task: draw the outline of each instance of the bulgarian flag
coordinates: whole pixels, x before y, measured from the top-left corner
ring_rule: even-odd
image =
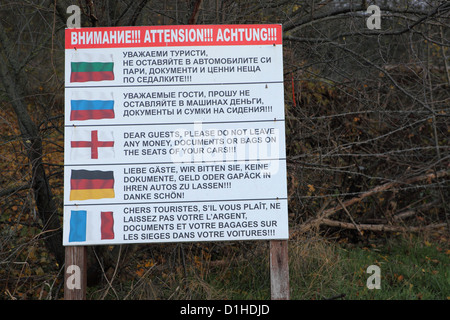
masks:
[[[82,121],[87,120],[110,119],[115,119],[114,106],[114,100],[112,92],[103,92],[84,90],[86,91],[75,91],[72,93],[71,104],[70,120],[72,121],[77,120]]]
[[[91,171],[87,170],[72,170],[70,182],[71,187],[70,194],[70,201],[77,200],[85,200],[94,199],[111,198],[115,198],[114,187],[114,175],[113,171],[105,171],[95,170]]]
[[[71,64],[71,71],[70,82],[82,82],[97,81],[114,80],[114,67],[113,56],[109,54],[91,53],[81,52],[75,52],[72,57]]]

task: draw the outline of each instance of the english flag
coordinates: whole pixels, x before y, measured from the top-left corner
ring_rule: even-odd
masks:
[[[71,151],[70,156],[72,160],[99,159],[109,159],[114,158],[114,139],[112,131],[100,130],[91,130],[75,128],[73,130],[71,142]]]

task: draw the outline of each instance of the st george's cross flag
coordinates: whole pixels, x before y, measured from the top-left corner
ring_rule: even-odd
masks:
[[[115,119],[113,92],[102,92],[85,90],[83,91],[73,91],[70,103],[71,108],[70,113],[70,121],[77,121],[107,119]]]
[[[70,82],[84,82],[97,81],[114,80],[114,65],[113,58],[112,54],[106,54],[94,52],[81,52],[77,51],[72,54],[71,67]]]
[[[114,143],[113,132],[104,130],[90,130],[75,128],[74,127],[72,135],[70,156],[72,160],[99,159],[109,159],[114,158]]]
[[[115,198],[114,187],[114,171],[87,170],[81,169],[83,170],[71,170],[70,187],[70,201],[79,200],[99,199],[108,198]]]

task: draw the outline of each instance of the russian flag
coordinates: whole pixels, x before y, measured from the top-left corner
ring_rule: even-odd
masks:
[[[105,54],[85,52],[75,52],[72,57],[71,64],[71,71],[70,82],[82,82],[97,81],[114,80],[114,67],[113,56],[110,54]]]
[[[114,106],[114,100],[112,92],[104,92],[90,91],[87,90],[83,91],[75,91],[72,93],[71,104],[70,120],[72,121],[77,120],[82,121],[86,120],[111,119],[115,119]]]

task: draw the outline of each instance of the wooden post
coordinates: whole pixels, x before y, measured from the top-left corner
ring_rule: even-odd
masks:
[[[271,300],[290,300],[289,277],[288,254],[288,240],[271,240],[270,243],[270,267],[271,289]]]
[[[64,288],[64,300],[86,300],[87,274],[87,246],[65,246],[65,265]]]

